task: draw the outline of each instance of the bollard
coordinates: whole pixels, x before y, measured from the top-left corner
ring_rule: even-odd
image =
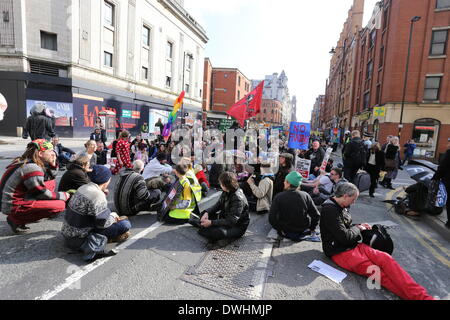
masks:
[[[23,127],[18,127],[16,128],[17,136],[18,137],[22,137],[23,133]]]

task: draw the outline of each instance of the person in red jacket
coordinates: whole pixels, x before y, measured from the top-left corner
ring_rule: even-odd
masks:
[[[203,169],[202,165],[198,164],[194,166],[194,171],[199,182],[202,188],[202,196],[205,197],[209,191],[210,185],[203,170]]]
[[[38,139],[28,144],[25,153],[20,157],[14,160],[7,168],[0,181],[0,208],[3,214],[7,215],[7,222],[15,234],[29,229],[26,225],[37,221],[44,218],[52,217],[65,210],[66,202],[70,196],[67,192],[55,192],[56,182],[53,174],[50,172],[51,168],[56,168],[56,156],[51,143],[43,139]]]

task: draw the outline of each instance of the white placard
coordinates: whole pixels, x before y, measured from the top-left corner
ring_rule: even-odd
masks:
[[[308,267],[314,271],[319,273],[325,276],[331,280],[339,284],[348,276],[344,273],[318,260],[314,260]]]

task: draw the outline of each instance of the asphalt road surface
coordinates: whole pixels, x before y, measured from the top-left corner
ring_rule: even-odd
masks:
[[[208,250],[205,241],[193,226],[169,226],[158,223],[154,213],[142,213],[130,219],[133,227],[131,238],[120,246],[110,245],[119,249],[118,255],[88,264],[83,261],[81,255],[66,249],[60,231],[64,215],[31,225],[31,230],[25,235],[14,235],[7,224],[5,215],[0,215],[0,299],[55,299],[59,300],[148,299],[230,300],[239,299],[312,300],[338,300],[342,299],[371,300],[399,299],[384,289],[370,289],[367,279],[341,269],[322,253],[321,243],[307,242],[274,241],[268,236],[271,231],[267,216],[251,215],[251,224],[245,238],[237,245],[218,250]],[[396,182],[399,189],[392,191],[379,187],[375,199],[371,199],[365,191],[351,210],[354,223],[370,223],[381,222],[395,226],[389,230],[395,244],[393,257],[422,285],[434,296],[448,299],[450,284],[450,260],[449,243],[421,220],[417,221],[396,215],[382,200],[392,198],[401,193],[401,187],[413,182],[403,175]],[[346,273],[346,277],[339,285],[307,267],[315,260],[319,260]],[[216,192],[202,202],[201,209],[205,209],[216,201],[221,192]],[[0,173],[11,160],[0,160]],[[114,185],[113,181],[109,198],[112,209],[112,197]],[[9,159],[15,152],[1,154]]]

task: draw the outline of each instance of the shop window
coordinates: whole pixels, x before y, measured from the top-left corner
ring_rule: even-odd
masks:
[[[415,142],[417,146],[414,152],[414,157],[419,158],[432,159],[436,158],[437,141],[438,139],[440,127],[440,122],[434,119],[421,119],[414,122],[413,135],[412,137]]]

